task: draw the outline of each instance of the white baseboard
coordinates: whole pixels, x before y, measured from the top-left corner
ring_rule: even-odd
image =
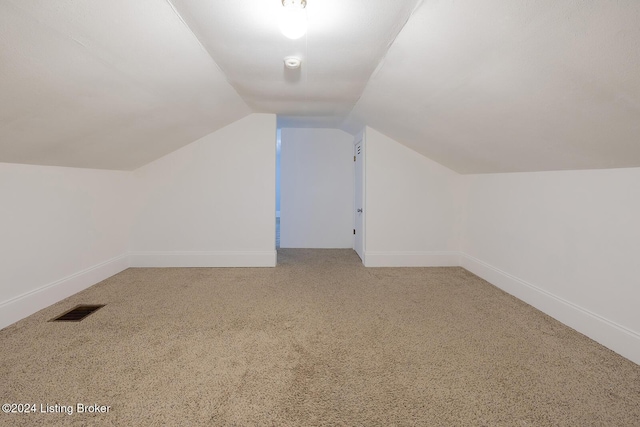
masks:
[[[275,267],[277,254],[274,249],[273,251],[188,251],[183,252],[177,251],[155,252],[130,252],[130,266],[133,267]]]
[[[127,254],[124,254],[88,268],[8,300],[0,303],[0,329],[10,325],[36,312],[85,289],[122,271],[129,267],[129,259]]]
[[[430,267],[459,266],[459,252],[455,251],[439,251],[417,252],[407,251],[397,252],[366,251],[364,254],[364,265],[367,267]]]
[[[463,253],[460,257],[460,266],[464,268],[501,289],[536,308],[570,327],[636,363],[640,365],[640,334],[562,298],[490,265],[478,259]]]

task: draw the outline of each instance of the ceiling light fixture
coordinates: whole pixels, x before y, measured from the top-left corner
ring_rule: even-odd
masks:
[[[307,22],[305,9],[307,4],[306,0],[281,0],[283,7],[280,23],[280,30],[285,36],[291,39],[297,39],[305,35],[307,30]]]

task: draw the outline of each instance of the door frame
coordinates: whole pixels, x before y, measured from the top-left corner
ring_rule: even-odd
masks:
[[[357,209],[362,208],[363,210],[361,214],[362,221],[360,234],[354,235],[353,247],[356,252],[356,239],[361,238],[361,254],[358,254],[361,259],[363,264],[365,264],[366,244],[366,175],[366,139],[365,128],[354,137],[353,145],[354,159],[354,229],[355,231],[358,220],[358,214]],[[360,178],[361,190],[361,204],[357,197],[358,189],[357,191],[358,182],[356,174],[357,170],[355,160],[357,155],[356,150],[357,145],[361,143],[361,174]]]

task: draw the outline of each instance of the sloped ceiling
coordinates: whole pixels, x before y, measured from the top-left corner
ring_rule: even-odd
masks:
[[[382,65],[370,81],[347,126],[365,123],[434,160],[462,173],[505,172],[628,167],[640,167],[640,2],[636,0],[605,1],[559,0],[522,1],[498,0],[469,1],[427,1],[416,11],[390,48]]]
[[[208,53],[204,50],[190,30],[177,17],[171,6],[166,1],[146,0],[72,1],[2,0],[0,7],[0,161],[7,162],[114,169],[133,169],[191,142],[250,113],[250,109],[234,90]]]
[[[281,126],[335,126],[355,133],[364,123],[460,173],[599,168],[640,166],[640,2],[635,0],[603,1],[563,0],[516,1],[506,0],[401,0],[307,0],[308,35],[294,42],[283,37],[276,28],[281,0],[137,0],[83,1],[5,0],[0,3],[0,162],[10,162],[129,170],[145,164],[252,112],[277,113]],[[282,59],[290,54],[302,57],[302,68],[297,71],[284,70]]]

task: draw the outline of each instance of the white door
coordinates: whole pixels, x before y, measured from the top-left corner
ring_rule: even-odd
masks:
[[[364,164],[364,143],[362,137],[356,139],[354,146],[355,176],[355,185],[354,192],[355,196],[354,205],[354,249],[361,259],[364,261]]]
[[[281,205],[280,248],[353,248],[353,240],[354,166],[353,157],[354,137],[341,131],[330,129],[302,129],[284,128],[281,134]]]

